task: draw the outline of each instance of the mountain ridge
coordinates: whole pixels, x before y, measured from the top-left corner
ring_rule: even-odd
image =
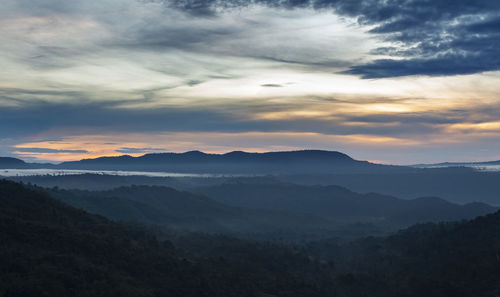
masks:
[[[129,155],[113,156],[107,156],[90,159],[84,159],[76,161],[68,161],[57,164],[45,164],[48,168],[59,169],[104,170],[153,171],[160,171],[186,173],[238,174],[260,174],[309,173],[361,172],[370,172],[382,170],[395,170],[399,169],[410,170],[416,170],[409,167],[376,164],[365,161],[356,160],[344,153],[336,151],[318,150],[298,150],[294,151],[283,151],[258,153],[239,151],[234,151],[222,154],[212,154],[199,151],[190,151],[182,153],[155,153],[134,157]],[[26,163],[16,168],[43,168],[43,165],[35,163]],[[0,163],[0,168],[7,168],[10,166]]]

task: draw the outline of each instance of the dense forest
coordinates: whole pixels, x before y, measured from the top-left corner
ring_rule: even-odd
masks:
[[[302,245],[286,245],[239,239],[221,235],[175,231],[116,223],[74,208],[52,198],[46,192],[8,181],[0,181],[0,296],[273,296],[430,296],[435,297],[454,296],[496,296],[500,288],[500,212],[472,220],[455,223],[420,224],[387,237],[371,237],[343,243],[332,240],[321,240]]]
[[[325,296],[331,288],[331,283],[315,277],[329,275],[321,272],[326,267],[294,249],[254,243],[250,244],[213,237],[208,240],[226,246],[232,253],[222,253],[214,247],[214,252],[205,256],[178,250],[170,241],[158,239],[151,233],[137,227],[113,223],[104,218],[75,209],[49,197],[43,192],[32,190],[11,182],[1,181],[0,186],[0,272],[0,297],[13,296],[265,296],[264,293],[279,296]],[[199,242],[191,240],[191,245],[205,246],[207,240],[201,238]]]
[[[192,192],[176,190],[170,187],[141,185],[125,186],[103,191],[71,190],[52,188],[46,190],[53,197],[75,207],[83,209],[95,214],[99,214],[116,221],[130,222],[148,225],[161,225],[170,228],[225,234],[244,238],[263,239],[278,241],[308,241],[334,237],[348,239],[365,236],[387,234],[416,223],[448,221],[467,219],[494,212],[497,208],[481,203],[471,203],[464,205],[453,204],[438,198],[430,197],[408,200],[373,193],[360,194],[338,186],[303,186],[264,179],[235,179],[222,184],[194,188]]]

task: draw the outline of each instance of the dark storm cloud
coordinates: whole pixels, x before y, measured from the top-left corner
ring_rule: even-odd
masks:
[[[360,10],[360,22],[377,26],[370,32],[383,35],[387,40],[402,43],[402,48],[385,51],[381,50],[380,53],[396,56],[404,59],[380,59],[368,64],[352,66],[346,73],[360,75],[364,78],[377,78],[413,75],[444,76],[449,75],[470,74],[500,69],[500,53],[497,49],[500,39],[500,30],[498,18],[490,15],[500,12],[500,1],[431,1],[415,0],[413,1],[387,1],[387,4],[382,4],[377,1],[372,1],[372,11]]]
[[[494,54],[490,56],[478,54],[468,54],[464,55],[458,54],[447,54],[441,55],[434,58],[414,58],[402,60],[393,60],[389,59],[377,60],[372,63],[354,66],[342,73],[360,75],[364,78],[374,78],[393,77],[415,75],[440,76],[467,74],[472,74],[487,71],[496,70],[500,69],[500,55]]]
[[[353,66],[344,73],[358,75],[364,78],[377,78],[416,75],[441,76],[477,73],[487,71],[500,70],[500,51],[496,50],[500,42],[500,1],[494,0],[433,1],[427,0],[285,0],[281,1],[265,0],[244,1],[234,0],[173,0],[165,2],[169,6],[184,10],[194,15],[214,15],[220,9],[251,6],[256,4],[289,9],[309,7],[319,9],[331,9],[339,14],[357,18],[360,24],[375,26],[370,32],[376,34],[389,41],[400,43],[398,47],[380,49],[375,53],[396,56],[403,59],[381,59],[365,64]]]

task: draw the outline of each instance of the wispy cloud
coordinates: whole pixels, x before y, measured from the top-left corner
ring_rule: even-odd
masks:
[[[66,153],[81,154],[85,154],[89,152],[86,150],[79,150],[61,149],[41,148],[34,147],[28,148],[30,147],[16,147],[16,151],[22,154],[23,153]]]
[[[121,147],[121,148],[114,150],[117,152],[127,154],[138,154],[142,153],[142,154],[146,153],[159,152],[165,152],[166,150],[162,148],[135,148],[125,147]]]

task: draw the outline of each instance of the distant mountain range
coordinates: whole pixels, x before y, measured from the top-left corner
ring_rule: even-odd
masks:
[[[137,157],[126,155],[69,161],[57,164],[47,163],[30,163],[13,157],[0,157],[0,169],[38,169],[42,168],[53,169],[108,170],[147,171],[157,171],[187,173],[240,174],[312,174],[361,173],[370,173],[415,172],[416,169],[438,167],[459,167],[500,165],[500,161],[476,162],[449,162],[430,164],[417,164],[409,166],[385,165],[356,160],[341,152],[320,150],[300,150],[291,151],[256,153],[237,151],[221,154],[210,154],[199,151],[191,151],[183,153],[159,153],[147,154]]]
[[[371,172],[384,170],[411,169],[408,167],[381,165],[368,162],[355,160],[344,153],[334,151],[312,150],[303,150],[299,151],[272,152],[262,153],[251,153],[239,151],[235,151],[223,154],[209,154],[198,151],[193,151],[182,153],[166,153],[148,154],[138,157],[126,155],[114,157],[103,157],[92,159],[85,159],[78,161],[63,162],[59,164],[47,164],[27,163],[14,158],[5,158],[0,161],[0,168],[44,168],[67,169],[108,170],[151,171],[160,171],[186,173],[244,174],[269,174],[312,173],[352,173]]]
[[[360,232],[364,235],[380,234],[418,223],[447,221],[468,219],[496,211],[497,208],[481,203],[472,203],[464,205],[453,204],[438,198],[422,198],[411,200],[405,200],[378,194],[359,194],[337,186],[303,186],[273,182],[268,183],[254,182],[233,182],[220,185],[200,188],[193,193],[157,186],[129,186],[103,191],[92,191],[47,189],[51,196],[75,207],[119,221],[132,222],[150,225],[161,225],[179,229],[230,234],[274,234],[279,231],[282,236],[299,235],[304,238],[318,236],[339,236]]]
[[[391,196],[374,193],[362,194],[353,192],[343,187],[337,186],[310,186],[273,182],[264,183],[256,182],[231,182],[226,184],[197,188],[195,191],[211,198],[221,203],[237,207],[253,209],[259,209],[306,214],[341,220],[360,221],[375,221],[382,224],[405,226],[417,223],[447,221],[457,220],[474,217],[496,211],[494,207],[481,203],[470,203],[463,205],[459,205],[434,197],[425,197],[409,200],[400,199]]]
[[[75,207],[80,208],[95,214],[99,214],[116,221],[139,223],[139,224],[165,226],[174,229],[221,233],[228,234],[249,233],[268,233],[280,230],[292,230],[306,234],[319,229],[336,230],[339,225],[331,220],[316,216],[301,213],[272,211],[273,210],[256,210],[231,206],[200,195],[176,190],[168,187],[150,186],[128,186],[105,191],[92,191],[70,190],[47,189],[51,196]]]
[[[489,166],[500,165],[500,160],[495,160],[497,161],[474,162],[446,162],[438,163],[424,164],[420,164],[412,165],[412,167],[420,168],[439,167],[459,167],[480,166]]]
[[[370,237],[346,243],[330,239],[289,246],[234,239],[226,236],[176,232],[168,233],[148,231],[131,225],[118,224],[101,217],[81,211],[53,199],[44,192],[31,189],[16,183],[0,180],[0,232],[2,240],[0,246],[0,295],[29,297],[42,296],[128,296],[132,297],[157,296],[190,297],[197,296],[240,297],[269,296],[310,297],[333,296],[414,297],[427,296],[438,297],[461,296],[465,297],[500,296],[500,212],[458,223],[417,225],[387,237]]]
[[[320,150],[301,150],[293,151],[254,153],[235,151],[223,154],[210,154],[198,151],[191,151],[183,153],[161,153],[147,154],[137,157],[126,155],[110,157],[103,157],[64,162],[58,164],[44,163],[30,163],[16,158],[6,157],[0,157],[0,169],[39,169],[43,168],[52,169],[99,170],[111,170],[195,173],[226,174],[333,174],[344,173],[348,174],[355,173],[410,173],[421,168],[438,167],[459,167],[500,165],[500,161],[478,162],[450,162],[431,164],[419,164],[408,166],[385,165],[356,160],[341,152]]]
[[[449,166],[433,166],[439,168],[419,168],[407,166],[397,166],[376,164],[365,161],[356,160],[341,152],[314,150],[299,151],[256,153],[249,153],[236,151],[224,154],[208,154],[197,151],[178,153],[147,154],[139,157],[124,156],[114,157],[105,157],[53,164],[28,163],[15,158],[0,158],[0,169],[38,169],[42,168],[55,169],[92,170],[98,171],[111,170],[164,172],[206,174],[214,174],[213,178],[173,178],[121,177],[78,176],[68,177],[45,176],[33,177],[10,177],[13,179],[48,186],[56,185],[65,188],[96,189],[108,189],[119,186],[132,184],[173,186],[174,188],[189,189],[197,186],[224,182],[231,178],[258,176],[264,178],[272,175],[283,182],[306,185],[338,185],[360,193],[374,192],[411,200],[420,197],[439,197],[451,202],[464,203],[478,201],[487,203],[491,205],[500,206],[499,194],[500,188],[500,172],[488,172],[475,170],[469,166],[452,166],[460,164],[480,164],[478,166],[491,166],[500,162],[496,161],[477,163],[441,163]]]

